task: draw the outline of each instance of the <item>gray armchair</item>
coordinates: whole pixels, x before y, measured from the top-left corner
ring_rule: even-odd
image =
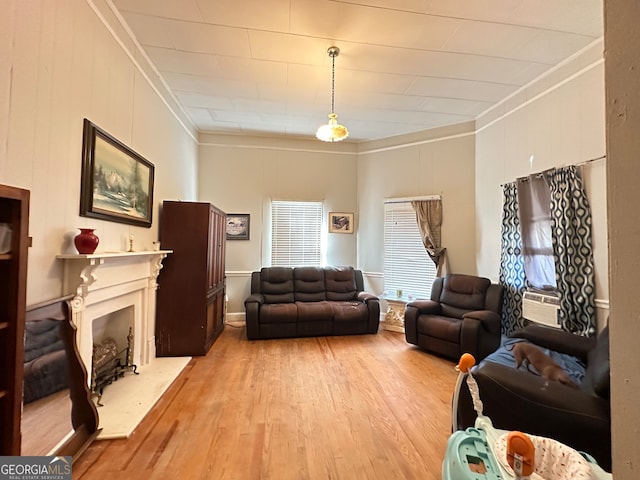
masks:
[[[437,354],[456,360],[464,353],[472,353],[478,362],[498,348],[501,334],[501,314],[504,291],[502,286],[493,283],[487,278],[458,274],[449,274],[435,279],[432,287],[430,300],[417,300],[407,304],[405,312],[405,334],[407,342]]]

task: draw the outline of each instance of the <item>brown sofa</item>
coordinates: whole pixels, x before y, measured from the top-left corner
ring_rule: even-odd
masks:
[[[405,334],[407,342],[432,352],[457,361],[462,353],[470,353],[479,361],[497,349],[500,343],[501,329],[501,314],[504,291],[502,286],[493,283],[487,278],[458,274],[450,274],[436,278],[432,287],[430,300],[417,300],[407,304],[405,312]]]
[[[522,431],[530,434],[552,438],[593,456],[603,469],[611,471],[610,365],[609,358],[609,332],[607,326],[597,338],[579,336],[560,330],[534,325],[530,325],[513,333],[511,337],[522,338],[540,347],[575,357],[586,365],[583,379],[578,388],[573,388],[555,381],[549,381],[527,371],[493,361],[493,355],[473,369],[473,375],[478,385],[480,398],[483,403],[483,413],[490,418],[496,428]],[[461,389],[456,409],[459,429],[464,429],[473,425],[477,416],[465,381]]]
[[[248,339],[359,334],[373,334],[378,331],[380,311],[379,299],[374,295],[365,292],[362,272],[351,267],[265,267],[258,271],[252,273],[251,286],[251,295],[245,300],[246,322],[246,330]]]

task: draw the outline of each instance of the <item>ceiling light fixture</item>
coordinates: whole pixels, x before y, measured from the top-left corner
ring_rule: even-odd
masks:
[[[335,59],[339,54],[340,51],[338,47],[332,46],[326,51],[332,60],[331,100],[331,112],[328,116],[329,118],[329,122],[319,127],[316,133],[316,136],[319,140],[327,142],[335,142],[343,140],[348,137],[349,133],[347,128],[337,123],[337,116],[335,113]]]

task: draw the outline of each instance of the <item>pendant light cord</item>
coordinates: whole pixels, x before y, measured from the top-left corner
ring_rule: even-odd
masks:
[[[332,78],[331,97],[331,113],[334,114],[335,112],[335,58],[336,54],[335,53],[331,55],[332,57]]]

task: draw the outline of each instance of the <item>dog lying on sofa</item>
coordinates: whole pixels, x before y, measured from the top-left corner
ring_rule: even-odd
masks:
[[[577,388],[576,384],[562,368],[548,355],[534,345],[526,342],[517,342],[511,348],[517,369],[524,365],[527,370],[532,373],[537,374],[550,381],[556,381],[572,387]],[[534,370],[530,370],[532,366]]]

